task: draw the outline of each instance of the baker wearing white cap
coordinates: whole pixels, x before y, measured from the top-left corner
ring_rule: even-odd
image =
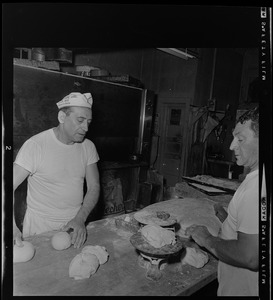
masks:
[[[59,109],[58,118],[60,125],[54,129],[55,134],[60,141],[67,144],[72,144],[76,142],[82,142],[88,130],[88,128],[92,120],[92,112],[91,110],[93,102],[92,98],[91,93],[82,94],[78,92],[73,92],[68,95],[64,97],[61,101],[57,102],[57,105]]]
[[[73,229],[72,240],[74,247],[81,247],[86,239],[86,220],[98,201],[100,188],[97,164],[99,157],[93,142],[85,137],[92,119],[92,107],[93,101],[91,93],[72,92],[56,103],[59,109],[58,116],[59,126],[44,131],[32,137],[25,142],[18,153],[14,163],[14,191],[28,176],[27,208],[23,224],[23,235],[14,222],[14,240],[17,244],[21,244],[21,238],[48,231]],[[83,195],[84,178],[87,184],[87,193]]]

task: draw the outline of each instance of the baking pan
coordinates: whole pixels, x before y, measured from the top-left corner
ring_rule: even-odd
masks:
[[[200,183],[193,183],[187,182],[188,185],[191,186],[196,189],[208,195],[213,196],[217,195],[228,194],[228,192],[221,190],[218,188],[213,187],[199,184]],[[213,190],[209,190],[211,189],[215,189],[215,191]]]
[[[229,194],[234,194],[236,190],[231,189],[220,186],[215,185],[211,184],[201,181],[182,176],[182,179],[188,183],[188,184],[191,183],[195,183],[201,185],[212,187],[222,190]],[[215,193],[212,194],[215,195]]]

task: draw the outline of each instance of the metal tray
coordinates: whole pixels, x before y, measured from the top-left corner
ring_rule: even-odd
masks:
[[[222,192],[220,193],[222,194],[232,194],[232,195],[234,194],[236,190],[231,189],[215,185],[214,185],[197,180],[182,176],[181,178],[189,184],[190,183],[194,183],[206,186],[213,187],[224,191]],[[202,192],[207,193],[207,192],[202,190]],[[217,193],[212,193],[212,195],[214,195]],[[195,186],[194,188],[196,188]],[[217,194],[219,194],[218,192]]]
[[[203,188],[199,186],[196,186],[194,185],[198,183],[188,183],[190,182],[186,183],[190,186],[191,186],[196,189],[208,195],[213,196],[218,195],[227,194],[229,193],[223,190],[221,190],[218,188],[216,189],[219,189],[219,191],[209,191],[205,189],[206,185],[204,185],[204,188]],[[206,186],[208,187],[212,187],[212,186]],[[198,184],[200,185],[199,182]],[[217,187],[213,187],[214,188],[215,188]]]

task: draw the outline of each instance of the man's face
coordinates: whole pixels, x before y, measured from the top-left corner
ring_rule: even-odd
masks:
[[[250,119],[243,124],[239,123],[238,122],[233,132],[233,140],[230,146],[230,150],[233,150],[237,161],[237,165],[251,168],[251,170],[255,169],[258,165],[259,159],[259,137],[255,135],[254,131],[250,127],[251,123]]]
[[[92,113],[91,109],[84,107],[72,107],[71,110],[70,114],[65,116],[64,122],[63,126],[65,135],[69,142],[79,143],[83,141],[88,130],[88,128],[92,120]]]

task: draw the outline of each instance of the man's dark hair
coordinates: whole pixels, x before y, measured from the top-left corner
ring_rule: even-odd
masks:
[[[259,136],[259,107],[252,108],[254,109],[249,110],[239,117],[237,123],[239,123],[244,124],[246,121],[251,120],[251,128],[254,132],[256,136]]]

